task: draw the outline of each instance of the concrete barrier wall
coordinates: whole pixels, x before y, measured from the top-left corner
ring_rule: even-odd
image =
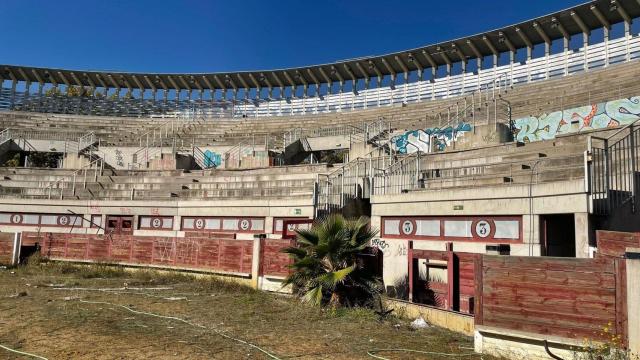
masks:
[[[472,316],[440,309],[393,299],[387,299],[384,304],[391,309],[394,309],[394,314],[413,319],[421,317],[431,324],[451,330],[469,336],[473,336],[474,332],[474,321]]]

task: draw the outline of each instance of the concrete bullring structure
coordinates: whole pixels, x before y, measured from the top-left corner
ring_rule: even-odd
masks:
[[[281,290],[278,283],[287,273],[288,258],[278,251],[291,243],[291,231],[327,214],[368,215],[380,234],[372,245],[388,296],[399,301],[393,306],[420,305],[425,316],[447,313],[446,322],[458,316],[465,325],[475,321],[476,350],[505,355],[505,349],[525,349],[528,358],[544,358],[543,340],[560,353],[611,320],[628,348],[639,346],[628,310],[638,307],[636,299],[626,297],[638,289],[624,268],[636,269],[632,254],[640,238],[607,231],[639,231],[637,210],[640,173],[637,165],[640,111],[640,37],[635,27],[640,10],[637,0],[596,1],[494,31],[388,55],[286,70],[200,74],[139,74],[49,69],[0,65],[0,108],[0,158],[6,165],[0,169],[0,222],[2,259],[15,261],[34,249],[55,260],[98,261],[215,273],[241,278],[264,290]],[[569,302],[539,287],[560,282],[573,296]],[[46,168],[30,166],[43,154],[55,155],[56,163]],[[326,152],[340,153],[341,158],[327,161]],[[553,314],[537,305],[552,302]],[[550,51],[560,42],[562,51]],[[602,41],[592,40],[601,31]]]

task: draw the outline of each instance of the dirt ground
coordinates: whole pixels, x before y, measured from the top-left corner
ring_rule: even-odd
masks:
[[[472,339],[436,328],[412,329],[409,324],[411,320],[392,316],[382,320],[373,312],[365,309],[325,310],[302,304],[295,299],[281,295],[255,291],[247,287],[226,281],[175,273],[162,273],[151,271],[128,271],[120,268],[97,265],[80,266],[58,263],[32,263],[26,266],[0,270],[0,344],[17,350],[34,354],[49,359],[330,359],[374,359],[366,352],[378,349],[409,349],[434,352],[465,354],[471,353]],[[395,359],[480,359],[479,355],[453,356],[386,351],[374,353],[378,358]],[[0,359],[29,359],[0,348]]]

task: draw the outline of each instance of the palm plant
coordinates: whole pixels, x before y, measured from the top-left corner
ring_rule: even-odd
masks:
[[[377,235],[377,231],[370,229],[368,218],[364,217],[354,220],[346,220],[342,215],[332,215],[321,221],[316,223],[308,230],[297,230],[297,246],[283,249],[293,260],[291,267],[293,271],[284,281],[284,286],[293,285],[294,291],[304,301],[316,305],[347,306],[356,306],[367,305],[381,290],[381,282],[369,269],[365,268],[362,256],[372,239]]]

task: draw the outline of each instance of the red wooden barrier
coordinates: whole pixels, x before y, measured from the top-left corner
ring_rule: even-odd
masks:
[[[44,256],[54,259],[93,261],[147,265],[158,265],[170,267],[197,268],[233,273],[250,274],[251,270],[253,247],[253,241],[213,238],[214,234],[194,234],[185,238],[169,237],[150,237],[126,235],[92,235],[48,233],[40,236],[41,252]],[[26,235],[33,238],[33,234]]]
[[[598,230],[596,235],[597,240],[598,256],[605,256],[623,258],[627,247],[636,248],[640,247],[640,233],[619,232]]]
[[[11,264],[12,260],[13,250],[14,233],[0,233],[0,264]]]
[[[292,262],[292,261],[288,254],[283,253],[282,250],[288,247],[295,245],[295,240],[285,239],[261,239],[261,264],[260,275],[282,277],[287,276],[290,272],[289,266]]]
[[[612,335],[621,335],[626,342],[626,281],[624,260],[607,258],[589,259],[535,257],[491,256],[485,255],[476,266],[476,290],[477,294],[475,320],[476,324],[539,334],[577,339],[608,340]],[[609,334],[603,333],[603,329],[611,324]]]

